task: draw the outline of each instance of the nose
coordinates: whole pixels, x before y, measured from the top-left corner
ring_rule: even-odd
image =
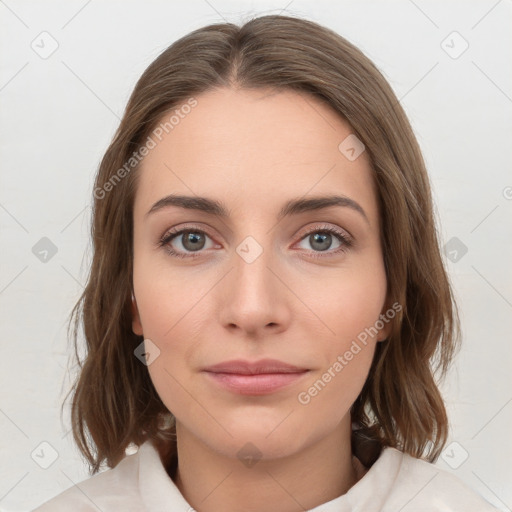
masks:
[[[271,333],[275,334],[287,329],[291,316],[290,302],[294,296],[285,284],[286,280],[278,268],[269,250],[265,249],[255,260],[245,259],[237,253],[233,254],[233,268],[222,281],[221,298],[221,310],[220,317],[221,323],[226,329],[257,338]]]

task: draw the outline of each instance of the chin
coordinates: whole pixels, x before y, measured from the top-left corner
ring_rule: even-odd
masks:
[[[205,432],[201,432],[203,442],[216,452],[230,458],[239,458],[243,463],[245,458],[257,460],[271,460],[291,456],[300,451],[321,438],[326,433],[320,432],[311,432],[307,430],[311,422],[301,421],[299,425],[291,419],[293,413],[285,420],[286,415],[282,412],[275,419],[264,421],[255,419],[232,421],[226,419],[225,425],[231,435],[212,436]]]
[[[277,435],[259,432],[254,429],[247,428],[236,433],[228,443],[224,442],[219,446],[215,448],[227,457],[236,458],[248,467],[251,467],[255,462],[260,461],[271,460],[291,456],[303,448],[301,441],[292,437],[290,432],[284,430],[282,435]]]

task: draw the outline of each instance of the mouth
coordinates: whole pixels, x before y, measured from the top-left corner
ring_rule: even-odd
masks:
[[[261,361],[251,362],[240,360],[228,361],[211,366],[203,370],[206,376],[216,384],[234,393],[246,395],[264,395],[274,392],[292,384],[303,378],[311,370],[293,365],[277,360],[266,359]]]

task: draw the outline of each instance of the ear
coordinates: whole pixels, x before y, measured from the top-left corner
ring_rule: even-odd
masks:
[[[134,296],[132,292],[131,306],[132,316],[132,330],[136,335],[143,336],[143,331],[139,313],[135,297]]]
[[[393,308],[389,306],[389,302],[387,300],[384,306],[379,317],[379,328],[382,324],[382,326],[377,336],[377,341],[381,342],[386,341],[390,334],[393,324],[393,320],[392,320],[395,316],[395,312]],[[391,310],[392,316],[390,313]]]
[[[379,330],[379,332],[377,336],[377,341],[380,342],[386,341],[391,331],[392,325],[392,321],[388,319],[388,323],[385,322],[386,317],[384,311],[381,316],[380,318],[383,318],[384,327],[383,328]]]

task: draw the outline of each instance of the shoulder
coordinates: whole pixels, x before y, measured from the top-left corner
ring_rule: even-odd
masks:
[[[35,512],[78,512],[107,512],[121,510],[128,512],[144,510],[141,505],[138,482],[139,452],[124,458],[115,468],[104,471],[74,485],[32,511]]]
[[[387,467],[395,469],[389,494],[382,511],[423,512],[445,511],[482,512],[494,512],[498,510],[486,501],[477,493],[471,489],[461,480],[451,473],[423,460],[415,458],[392,448],[386,448],[380,458],[383,472]]]

